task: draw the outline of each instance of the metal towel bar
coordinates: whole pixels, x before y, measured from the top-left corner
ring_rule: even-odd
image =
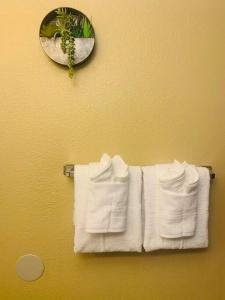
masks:
[[[74,165],[72,164],[68,164],[64,166],[64,172],[63,172],[65,176],[70,177],[74,177]],[[212,166],[203,166],[201,167],[205,167],[209,169],[210,176],[211,180],[215,178],[215,172],[214,174]]]

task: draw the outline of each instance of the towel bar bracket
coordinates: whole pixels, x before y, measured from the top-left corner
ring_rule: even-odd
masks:
[[[74,177],[74,165],[72,164],[68,164],[64,166],[64,170],[63,172],[66,177]],[[201,167],[205,167],[209,169],[210,176],[211,180],[215,178],[215,173],[213,171],[212,166],[203,166]]]
[[[66,177],[74,177],[74,165],[70,164],[66,165],[64,167],[64,172],[63,172]]]
[[[214,180],[216,176],[213,170],[212,166],[204,165],[205,166],[201,166],[207,168],[209,171],[211,181],[213,178]]]

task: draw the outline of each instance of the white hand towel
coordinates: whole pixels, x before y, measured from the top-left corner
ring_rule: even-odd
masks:
[[[159,210],[160,236],[167,238],[175,238],[192,236],[194,233],[196,224],[197,202],[197,198],[199,175],[195,167],[186,163],[182,164],[176,161],[174,163],[165,165],[156,165],[157,176],[159,183],[158,188],[156,191],[156,197],[159,203]]]
[[[113,157],[112,159],[106,154],[104,154],[99,163],[93,163],[89,164],[89,173],[88,196],[88,201],[86,217],[86,231],[90,233],[122,232],[126,229],[127,208],[128,190],[128,167],[118,155]]]
[[[210,178],[208,169],[201,167],[196,167],[199,175],[198,187],[197,202],[197,211],[195,231],[193,236],[187,237],[183,237],[174,239],[161,237],[160,232],[160,212],[159,199],[157,196],[157,192],[159,189],[159,181],[157,177],[157,166],[152,166],[150,167],[143,167],[144,179],[144,209],[145,213],[144,238],[144,242],[143,244],[145,251],[153,251],[159,249],[176,249],[199,248],[204,248],[208,246],[208,214],[209,196]],[[191,190],[191,183],[190,188]]]
[[[142,177],[141,167],[129,167],[129,182],[128,199],[126,231],[121,233],[90,233],[86,232],[86,218],[88,201],[89,165],[75,165],[75,175],[74,179],[75,189],[74,221],[75,227],[74,250],[76,253],[81,252],[102,252],[125,251],[141,252],[142,248],[142,237],[141,214],[141,199]]]

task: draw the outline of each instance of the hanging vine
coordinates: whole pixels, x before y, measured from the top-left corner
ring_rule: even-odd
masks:
[[[69,73],[69,77],[72,78],[74,74],[75,56],[75,47],[74,28],[76,25],[78,21],[78,17],[70,13],[68,14],[66,10],[66,8],[58,8],[56,11],[57,15],[57,19],[56,24],[58,30],[56,31],[60,34],[61,38],[61,48],[63,52],[63,53],[67,54],[68,62]]]

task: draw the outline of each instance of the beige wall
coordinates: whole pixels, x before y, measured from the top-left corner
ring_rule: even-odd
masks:
[[[30,0],[10,0],[1,2],[0,17],[0,29],[1,33],[0,58],[0,206],[0,300],[90,300],[205,299],[225,299],[225,240],[224,236],[225,220],[225,72],[225,2],[221,0],[160,1],[146,0],[139,1],[69,0],[62,1]],[[170,161],[175,158],[198,164],[208,164],[214,167],[217,177],[212,187],[210,211],[210,246],[208,250],[159,252],[150,254],[130,254],[74,255],[72,215],[73,207],[73,181],[62,175],[62,166],[68,162],[83,163],[98,159],[103,152],[111,154],[119,153],[130,164],[151,164]],[[40,22],[49,11],[61,5],[74,7],[92,17],[97,37],[96,53],[90,63],[78,70],[73,80],[69,79],[65,70],[52,62],[43,53],[39,43],[38,34]],[[45,260],[46,272],[40,280],[32,283],[22,282],[15,273],[15,260],[25,253],[36,253]]]

